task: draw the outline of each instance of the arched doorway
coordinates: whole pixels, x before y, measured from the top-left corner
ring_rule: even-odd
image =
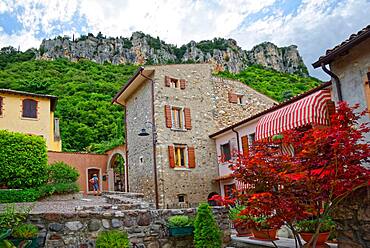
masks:
[[[126,182],[127,182],[126,175],[126,166],[124,157],[122,153],[121,152],[117,152],[117,153],[112,154],[109,159],[107,168],[108,176],[108,189],[111,191],[116,191],[127,192],[126,187],[127,189]]]

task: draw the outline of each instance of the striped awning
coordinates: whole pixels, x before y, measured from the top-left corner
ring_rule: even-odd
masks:
[[[320,90],[298,101],[288,105],[271,113],[267,114],[261,118],[257,124],[256,131],[256,140],[267,138],[285,131],[304,126],[308,124],[323,125],[328,125],[329,121],[327,113],[327,108],[326,103],[331,100],[330,90],[324,89],[326,90]]]

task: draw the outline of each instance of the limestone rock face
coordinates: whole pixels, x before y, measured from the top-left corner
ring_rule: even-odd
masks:
[[[118,37],[115,38],[103,36],[100,32],[96,37],[92,34],[84,35],[77,39],[71,38],[66,36],[42,41],[37,58],[46,60],[60,58],[66,58],[72,61],[76,61],[80,59],[87,59],[98,63],[129,64],[161,64],[184,63],[209,63],[213,65],[215,71],[219,71],[228,70],[232,72],[238,72],[252,64],[257,64],[283,72],[292,73],[297,73],[304,76],[308,75],[307,69],[300,56],[297,47],[293,45],[286,47],[278,47],[272,43],[268,42],[263,43],[256,46],[250,51],[246,51],[239,47],[236,41],[232,39],[217,38],[198,42],[192,41],[180,47],[170,44],[141,32],[134,32],[130,38]]]

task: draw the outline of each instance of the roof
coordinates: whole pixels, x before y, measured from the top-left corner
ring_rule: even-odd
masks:
[[[140,74],[144,69],[144,67],[139,67],[135,73],[134,76],[129,79],[129,80],[120,90],[114,97],[112,100],[112,104],[113,103],[117,102],[117,100],[122,93],[129,87],[132,83]]]
[[[312,64],[314,68],[320,67],[322,63],[323,64],[327,64],[331,62],[338,57],[343,55],[350,49],[367,39],[370,38],[370,25],[367,26],[355,34],[349,35],[351,36],[340,44],[331,49],[327,50],[325,55],[321,56],[317,61]]]
[[[239,126],[249,122],[258,118],[264,115],[274,111],[288,105],[297,101],[313,93],[323,89],[331,85],[331,81],[328,81],[310,90],[298,95],[291,98],[279,104],[265,110],[257,114],[243,120],[233,125],[227,127],[217,132],[210,135],[208,137],[213,138],[223,133],[233,129]]]
[[[0,89],[0,93],[4,93],[20,95],[28,96],[33,97],[47,98],[50,99],[51,103],[51,111],[54,111],[55,109],[58,97],[52,95],[44,94],[40,94],[28,92],[15,90],[7,89]]]

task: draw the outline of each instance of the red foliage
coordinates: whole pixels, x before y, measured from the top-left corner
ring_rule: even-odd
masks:
[[[236,196],[238,203],[248,207],[240,214],[250,217],[265,218],[268,225],[272,227],[277,227],[285,221],[291,223],[297,220],[305,218],[309,215],[313,215],[320,219],[322,215],[327,215],[331,208],[345,195],[360,186],[369,184],[370,170],[361,165],[369,163],[370,149],[369,143],[364,142],[363,136],[370,130],[367,124],[359,124],[359,120],[364,113],[356,113],[357,106],[351,108],[344,102],[340,102],[337,108],[337,112],[331,116],[331,126],[319,126],[289,131],[282,134],[282,138],[268,141],[259,141],[254,143],[248,157],[238,156],[237,160],[233,162],[232,168],[235,179],[247,185],[247,192],[237,192]],[[294,155],[282,152],[282,146],[294,148]],[[245,218],[244,222],[259,225],[253,218]]]

